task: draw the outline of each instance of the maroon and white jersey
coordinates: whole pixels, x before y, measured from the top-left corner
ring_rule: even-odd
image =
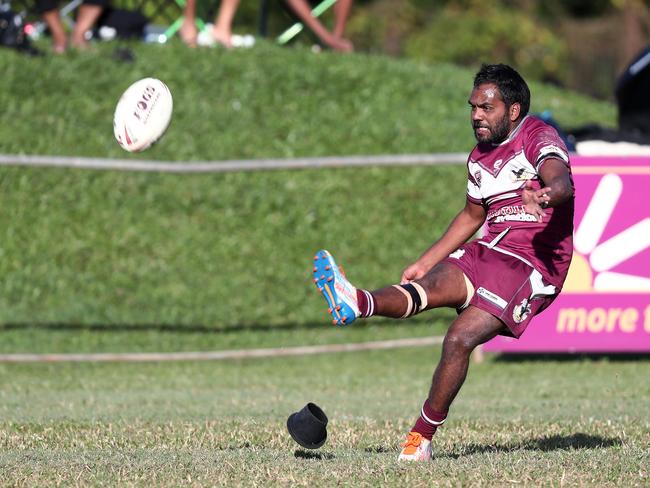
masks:
[[[525,212],[521,195],[526,181],[531,179],[536,189],[540,189],[539,170],[548,158],[556,158],[565,162],[570,171],[568,150],[555,129],[538,118],[529,115],[525,117],[519,125],[506,140],[499,144],[479,143],[470,154],[468,160],[468,186],[467,197],[471,202],[484,206],[487,212],[487,233],[480,239],[492,248],[515,256],[527,262],[542,273],[545,280],[560,289],[566,277],[573,252],[572,242],[574,205],[573,198],[557,207],[545,209],[546,214],[541,223],[536,221],[535,217]]]

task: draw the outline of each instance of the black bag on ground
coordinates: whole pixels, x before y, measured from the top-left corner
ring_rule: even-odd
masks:
[[[34,55],[42,54],[32,46],[29,39],[25,34],[24,29],[24,22],[22,16],[10,10],[7,5],[0,5],[0,46],[5,47],[12,48]]]
[[[22,18],[10,10],[6,9],[4,6],[0,6],[0,44],[4,47],[10,47],[15,48],[23,42],[24,36],[24,32],[22,24]]]

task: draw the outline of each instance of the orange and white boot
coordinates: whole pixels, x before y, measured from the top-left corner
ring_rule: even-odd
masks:
[[[398,461],[430,461],[432,458],[431,440],[425,439],[419,432],[410,432],[407,437],[406,441],[402,445],[402,450],[398,458]]]

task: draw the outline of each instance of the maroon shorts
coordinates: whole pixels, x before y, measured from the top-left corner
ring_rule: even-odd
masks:
[[[557,295],[555,288],[549,285],[535,268],[524,260],[508,253],[508,251],[498,247],[491,248],[477,240],[462,246],[444,261],[459,267],[474,286],[475,292],[469,304],[488,312],[502,321],[507,327],[512,336],[519,338],[525,330],[533,316],[537,315],[551,304]]]

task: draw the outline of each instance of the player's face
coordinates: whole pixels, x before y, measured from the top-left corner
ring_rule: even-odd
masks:
[[[471,108],[471,119],[475,137],[479,143],[493,143],[498,144],[507,138],[512,128],[512,124],[509,112],[504,102],[496,85],[491,84],[483,84],[473,89],[469,101]]]

